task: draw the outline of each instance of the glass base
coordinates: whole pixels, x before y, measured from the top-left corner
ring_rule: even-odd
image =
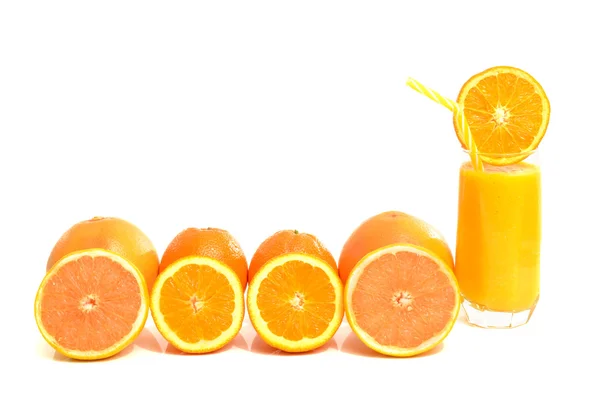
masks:
[[[483,328],[505,329],[518,327],[526,324],[530,319],[537,304],[537,298],[531,308],[517,312],[508,312],[492,311],[480,305],[470,302],[465,299],[462,305],[465,311],[467,318],[467,322],[472,325]]]

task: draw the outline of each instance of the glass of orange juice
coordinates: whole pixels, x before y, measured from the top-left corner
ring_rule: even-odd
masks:
[[[540,286],[541,208],[541,177],[538,152],[534,151],[520,154],[513,158],[502,156],[503,160],[479,152],[480,158],[492,159],[483,163],[483,170],[476,170],[466,155],[459,171],[459,189],[455,271],[464,300],[463,304],[469,324],[487,328],[511,328],[526,324],[531,317],[539,298]],[[496,165],[503,162],[507,165]]]

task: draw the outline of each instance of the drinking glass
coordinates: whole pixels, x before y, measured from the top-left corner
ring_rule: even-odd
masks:
[[[459,187],[455,271],[463,297],[463,306],[470,324],[486,328],[512,328],[526,324],[531,317],[539,298],[540,286],[541,208],[541,177],[538,152],[533,151],[509,157],[482,153],[477,154],[483,161],[482,171],[474,168],[466,150],[459,172]]]

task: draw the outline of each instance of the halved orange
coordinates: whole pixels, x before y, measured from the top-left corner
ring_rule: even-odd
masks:
[[[343,318],[343,287],[335,269],[325,261],[312,255],[301,253],[288,253],[273,257],[254,274],[248,288],[247,301],[248,312],[252,323],[257,332],[264,341],[271,346],[286,352],[304,352],[318,348],[330,340],[338,329]]]
[[[413,356],[430,350],[444,340],[455,324],[460,308],[460,296],[458,284],[452,271],[439,257],[424,248],[409,244],[393,244],[373,251],[364,256],[351,271],[346,283],[344,293],[344,302],[347,319],[351,327],[361,341],[374,350],[385,355],[401,357]]]
[[[35,319],[40,332],[46,341],[57,351],[70,358],[84,360],[93,360],[113,356],[130,344],[139,334],[143,328],[147,319],[149,298],[144,277],[136,267],[120,256],[102,249],[89,249],[70,253],[58,261],[46,274],[39,287],[35,300]]]
[[[238,275],[240,282],[245,290],[247,285],[248,265],[247,260],[242,248],[236,238],[228,231],[223,229],[212,227],[200,228],[192,227],[188,227],[177,234],[171,241],[165,250],[161,259],[159,267],[159,273],[163,271],[172,263],[181,258],[188,256],[194,256],[209,257],[217,260],[231,268]]]
[[[157,278],[151,296],[151,313],[159,332],[173,345],[180,350],[189,353],[205,353],[217,350],[224,346],[236,336],[241,328],[245,312],[244,303],[244,289],[235,271],[225,264],[213,258],[197,256],[188,256],[177,260],[168,266]]]
[[[537,148],[546,132],[550,115],[550,104],[542,86],[528,73],[518,68],[507,66],[496,66],[483,71],[471,77],[461,88],[457,101],[462,107],[474,141],[481,158],[485,162],[496,165],[511,164],[521,161]],[[459,124],[456,113],[454,119],[454,127],[464,149],[468,148],[458,129]]]

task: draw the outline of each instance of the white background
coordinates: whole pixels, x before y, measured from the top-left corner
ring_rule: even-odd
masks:
[[[0,6],[0,253],[2,272],[0,328],[2,369],[0,394],[120,395],[160,392],[164,395],[345,395],[356,392],[365,395],[474,395],[556,391],[598,396],[598,213],[598,111],[599,103],[598,18],[589,2],[459,1],[443,2],[323,1],[165,2],[3,1]],[[136,344],[114,359],[90,363],[66,362],[43,341],[34,323],[33,302],[51,247],[71,224],[97,215],[122,217],[136,224],[151,237],[160,255],[177,232],[188,226],[227,228],[240,242],[249,259],[262,240],[282,227],[315,233],[338,258],[344,240],[364,218],[392,208],[421,217],[439,228],[453,248],[455,239],[458,164],[462,159],[449,112],[404,86],[409,75],[453,98],[471,74],[504,63],[530,72],[545,88],[552,106],[550,125],[540,147],[543,171],[542,295],[530,324],[515,330],[485,330],[468,327],[461,318],[436,354],[410,359],[386,359],[370,353],[350,332],[345,322],[326,351],[296,356],[278,354],[260,342],[248,321],[230,348],[208,356],[173,355],[150,321]]]

